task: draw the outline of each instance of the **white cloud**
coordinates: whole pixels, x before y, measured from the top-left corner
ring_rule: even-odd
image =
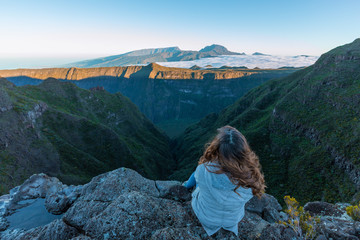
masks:
[[[312,65],[320,57],[316,56],[281,56],[247,55],[233,55],[229,56],[225,55],[221,56],[209,58],[204,58],[196,60],[190,61],[166,62],[156,62],[162,66],[171,67],[189,68],[195,65],[202,67],[209,65],[217,68],[226,65],[226,66],[237,67],[244,66],[248,68],[253,68],[257,67],[262,68],[269,68],[292,67],[302,67]]]

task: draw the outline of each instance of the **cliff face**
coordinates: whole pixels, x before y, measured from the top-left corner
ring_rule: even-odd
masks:
[[[186,79],[193,79],[197,80],[204,79],[212,79],[216,80],[240,78],[244,76],[248,76],[260,72],[255,70],[231,70],[223,71],[201,70],[196,70],[177,68],[172,68],[164,67],[154,63],[144,66],[113,67],[85,68],[58,68],[36,69],[26,69],[4,70],[0,70],[0,76],[5,77],[14,77],[25,76],[31,78],[44,80],[50,77],[65,80],[79,80],[103,76],[121,78],[137,78],[160,79],[170,79],[174,80],[179,79],[183,80]]]
[[[196,70],[172,68],[163,67],[156,64],[151,64],[147,66],[141,66],[81,69],[76,68],[64,69],[29,69],[7,70],[0,71],[0,75],[8,77],[8,79],[18,85],[31,84],[37,84],[49,77],[72,81],[79,86],[88,89],[98,86],[102,86],[108,91],[113,93],[120,92],[131,99],[149,119],[155,123],[170,122],[175,122],[179,119],[188,119],[193,122],[198,120],[210,113],[214,112],[218,112],[235,101],[246,92],[270,79],[287,75],[295,71],[297,69],[269,70],[225,69],[226,70]]]
[[[0,192],[5,192],[36,172],[44,172],[52,176],[56,176],[66,183],[84,183],[97,174],[122,166],[131,167],[151,178],[163,178],[173,166],[173,162],[168,143],[167,137],[160,133],[155,127],[138,109],[130,100],[119,93],[111,94],[100,89],[91,91],[81,89],[71,83],[63,83],[55,79],[44,80],[39,86],[31,86],[17,87],[4,79],[1,79],[0,86],[0,173],[1,188]]]
[[[227,124],[234,126],[244,133],[253,149],[259,155],[270,193],[278,197],[289,193],[303,202],[314,200],[324,200],[332,202],[359,199],[358,191],[359,187],[360,166],[358,161],[360,149],[360,124],[359,120],[360,108],[360,70],[360,39],[356,39],[353,43],[339,47],[325,54],[312,66],[281,79],[270,81],[244,95],[241,99],[218,114],[209,115],[197,124],[187,129],[183,136],[179,138],[177,147],[178,171],[173,175],[184,180],[193,170],[202,152],[202,147],[216,133],[216,129]]]

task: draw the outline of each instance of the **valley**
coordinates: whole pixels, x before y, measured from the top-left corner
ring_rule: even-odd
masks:
[[[154,123],[165,131],[171,137],[178,136],[186,127],[211,113],[218,112],[235,101],[251,89],[273,78],[283,77],[294,72],[299,68],[266,69],[223,68],[219,69],[198,70],[164,67],[153,63],[146,66],[114,67],[106,68],[64,68],[34,69],[0,70],[0,75],[19,86],[30,84],[38,84],[49,77],[72,82],[80,87],[88,89],[99,86],[112,93],[120,92],[134,102],[145,115]]]
[[[79,184],[88,182],[94,176],[119,167],[130,167],[153,179],[162,179],[175,167],[169,146],[169,139],[156,128],[138,109],[130,100],[119,93],[111,94],[103,90],[88,90],[82,89],[69,82],[65,83],[53,78],[48,79],[35,86],[26,86],[18,87],[4,78],[0,78],[0,194],[4,194],[34,173],[42,172],[56,177],[69,184]]]
[[[130,167],[151,178],[164,178],[185,180],[195,168],[205,143],[216,133],[216,129],[225,125],[231,125],[242,131],[261,160],[269,192],[278,198],[290,193],[303,203],[316,199],[330,202],[355,200],[360,198],[357,192],[360,173],[358,164],[359,142],[359,80],[360,42],[358,38],[353,43],[339,47],[322,55],[314,65],[306,68],[258,69],[228,68],[199,70],[163,67],[157,64],[142,66],[81,69],[74,68],[1,70],[0,75],[22,87],[18,87],[2,79],[2,119],[13,119],[15,124],[9,125],[8,120],[3,120],[1,136],[2,156],[1,177],[9,183],[3,190],[29,176],[31,172],[43,171],[53,176],[58,176],[63,182],[84,182],[95,174],[122,166]],[[91,164],[85,169],[78,168],[84,159]],[[94,136],[102,136],[100,145]],[[75,84],[79,86],[90,90],[79,89]],[[162,128],[161,132],[153,123]],[[19,145],[25,139],[26,144]],[[119,149],[118,144],[125,147]],[[43,156],[35,160],[35,156]]]
[[[183,135],[177,138],[174,150],[178,169],[171,177],[178,179],[186,179],[196,167],[197,161],[202,153],[204,144],[216,133],[216,129],[225,125],[230,125],[236,127],[245,135],[255,152],[259,155],[268,187],[268,193],[275,195],[279,200],[283,195],[290,194],[303,203],[312,200],[317,200],[333,202],[340,201],[358,201],[360,197],[358,190],[360,186],[359,143],[360,124],[359,120],[360,110],[360,39],[356,39],[354,42],[334,49],[322,55],[315,64],[281,79],[271,80],[260,86],[251,90],[236,102],[217,114],[211,114],[204,118],[197,124],[186,129]]]

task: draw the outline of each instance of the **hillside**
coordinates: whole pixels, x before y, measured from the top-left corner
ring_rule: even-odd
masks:
[[[5,77],[17,85],[32,84],[38,84],[44,79],[51,77],[63,80],[69,80],[81,87],[89,89],[98,86],[102,86],[111,93],[120,92],[131,99],[149,119],[160,126],[172,137],[178,135],[186,126],[197,121],[212,112],[218,112],[235,101],[252,88],[257,86],[272,78],[286,76],[298,69],[270,69],[252,70],[240,68],[201,70],[195,70],[163,67],[157,64],[150,64],[146,66],[115,67],[105,68],[91,68],[87,69],[71,68],[31,69],[5,70],[0,71],[0,75]]]
[[[47,79],[37,86],[29,86],[17,87],[3,78],[0,78],[0,178],[1,184],[0,193],[6,192],[11,188],[17,185],[34,173],[43,172],[52,176],[56,176],[64,182],[74,184],[86,182],[96,175],[123,166],[133,168],[150,178],[162,178],[174,167],[168,144],[168,138],[161,134],[130,100],[119,93],[111,94],[103,90],[84,90],[71,83],[63,83],[55,79]]]
[[[186,61],[222,55],[240,55],[244,53],[237,53],[229,51],[223,46],[213,44],[215,45],[208,46],[204,48],[199,51],[184,51],[177,47],[146,49],[138,50],[118,55],[111,56],[83,61],[67,64],[66,67],[77,67],[82,68],[99,67],[103,67],[124,66],[138,64],[148,64],[154,62],[182,61]]]
[[[360,52],[360,38],[352,43],[336,48],[321,56],[315,64],[281,79],[272,80],[250,91],[235,103],[218,114],[212,114],[203,119],[199,123],[188,128],[182,136],[178,138],[176,143],[177,171],[172,175],[178,179],[186,179],[194,169],[203,150],[204,145],[216,132],[217,128],[228,124],[234,126],[244,133],[255,152],[259,155],[270,193],[279,198],[286,194],[291,194],[303,202],[314,200],[323,200],[331,202],[359,199],[357,190],[360,186],[360,164],[359,160],[360,144]]]

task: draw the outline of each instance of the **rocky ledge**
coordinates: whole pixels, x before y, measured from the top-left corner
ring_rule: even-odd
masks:
[[[109,77],[124,78],[138,78],[161,79],[170,79],[174,80],[179,79],[199,79],[197,80],[206,79],[215,80],[234,79],[262,72],[257,70],[241,69],[213,70],[196,70],[181,68],[176,68],[164,67],[155,63],[152,63],[146,66],[111,67],[87,68],[55,68],[33,69],[0,70],[0,76],[7,78],[23,76],[36,79],[44,80],[50,78],[54,78],[66,80],[80,80],[105,76]],[[282,71],[280,70],[271,70],[274,71]]]
[[[68,186],[62,183],[56,178],[41,174],[36,174],[32,176],[21,185],[11,190],[9,194],[0,197],[0,238],[5,240],[36,239],[85,239],[89,240],[94,239],[209,239],[192,211],[190,203],[191,195],[188,190],[175,181],[155,181],[144,178],[132,169],[120,168],[113,171],[95,177],[87,184],[80,186]],[[287,215],[282,210],[281,206],[273,196],[265,194],[261,199],[254,197],[246,206],[246,215],[239,224],[239,238],[230,232],[222,230],[215,234],[211,239],[301,239],[293,230],[277,223],[280,219],[286,221]],[[311,213],[320,217],[321,232],[317,239],[359,239],[360,224],[351,220],[343,210],[343,205],[336,205],[319,202],[314,202],[306,204],[306,209]],[[27,229],[12,225],[10,218],[32,204],[31,199],[41,199],[48,212],[57,215],[55,219],[39,226]]]

